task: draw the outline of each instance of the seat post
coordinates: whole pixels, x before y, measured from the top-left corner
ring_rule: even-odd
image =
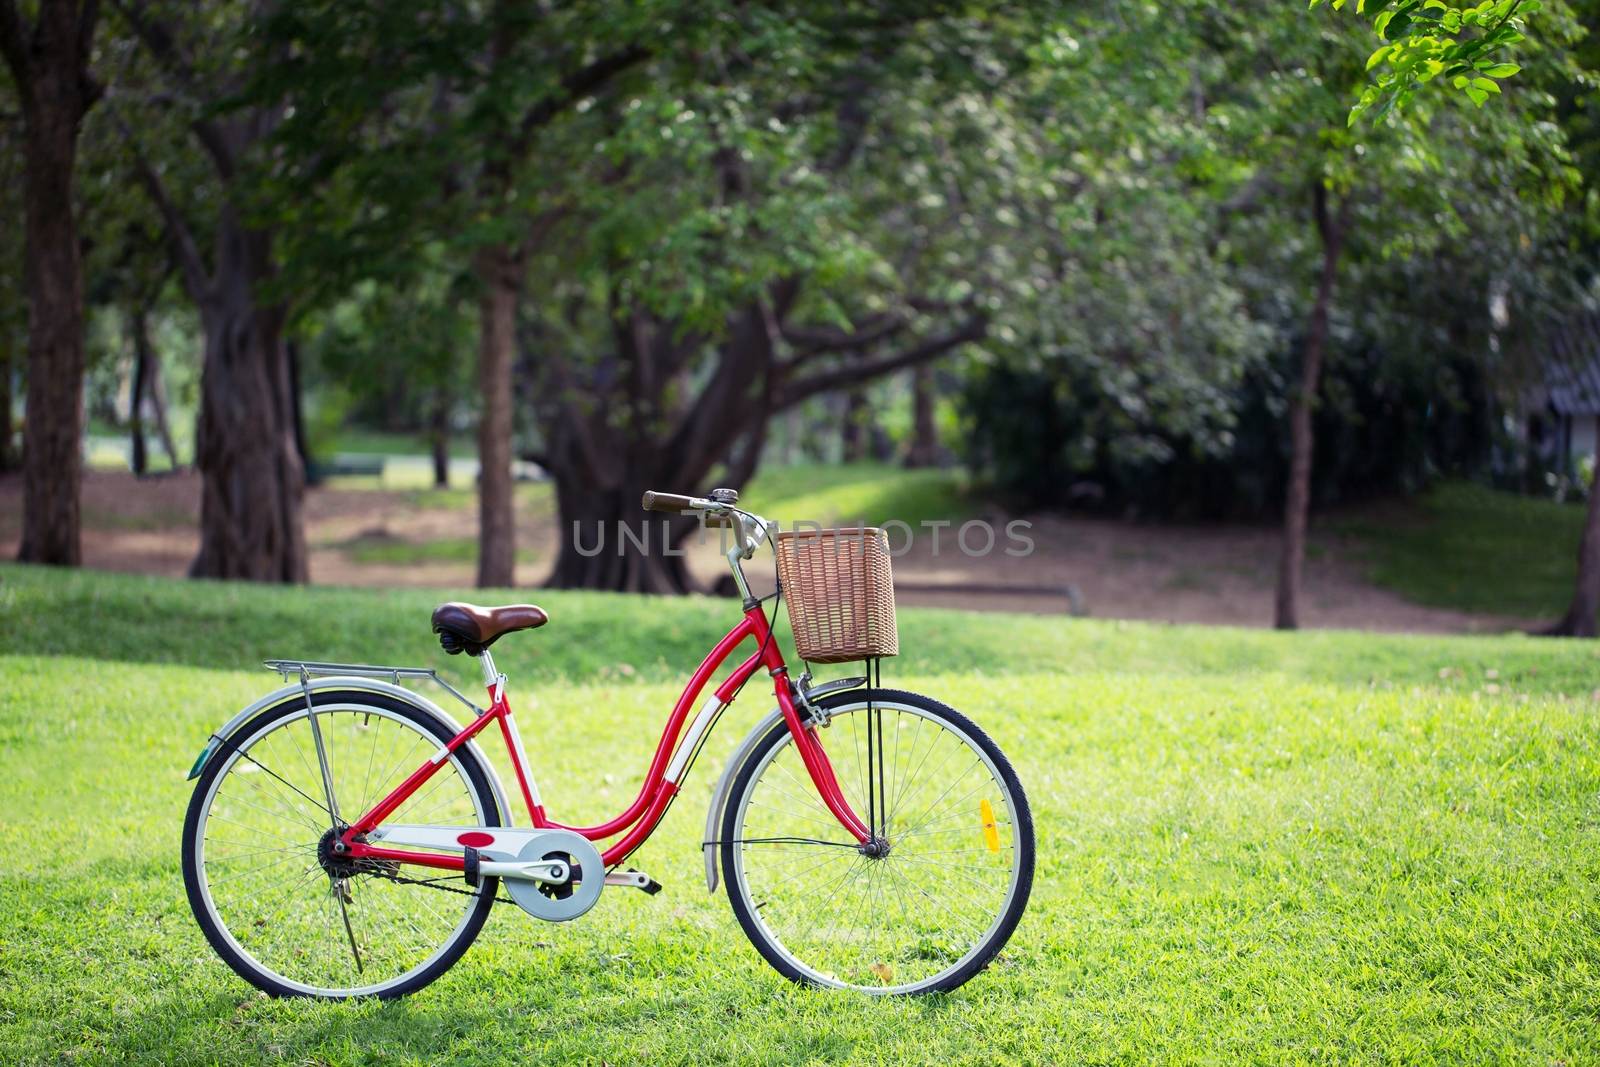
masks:
[[[484,682],[487,687],[493,688],[500,678],[489,650],[485,648],[479,656],[483,672]]]

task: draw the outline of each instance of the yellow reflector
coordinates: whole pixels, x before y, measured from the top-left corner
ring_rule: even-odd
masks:
[[[980,813],[985,842],[989,851],[998,853],[1000,849],[1000,843],[999,834],[992,805],[986,797],[980,800]]]

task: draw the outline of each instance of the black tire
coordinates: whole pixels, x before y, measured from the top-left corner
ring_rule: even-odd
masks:
[[[484,878],[473,910],[446,950],[421,969],[389,987],[372,993],[333,994],[300,989],[285,983],[247,958],[235,945],[208,908],[202,882],[197,832],[212,786],[226,770],[239,746],[276,722],[304,713],[305,701],[298,695],[263,711],[243,726],[211,756],[196,784],[185,818],[182,847],[182,867],[189,904],[210,945],[232,970],[254,986],[275,997],[306,997],[331,1000],[371,997],[393,999],[419,990],[438,978],[461,958],[480,932],[497,896],[498,879]],[[323,691],[312,692],[313,705],[357,704],[381,710],[408,722],[443,745],[455,735],[449,725],[422,709],[393,697],[365,691]],[[469,748],[463,747],[454,753],[489,827],[505,825],[487,770]]]
[[[1017,860],[1014,888],[997,923],[989,930],[977,952],[923,987],[904,990],[878,990],[855,985],[845,987],[871,993],[896,992],[906,996],[955,990],[983,969],[1006,944],[1025,911],[1030,894],[1035,862],[1035,843],[1031,813],[1024,791],[1008,759],[991,738],[967,717],[932,698],[903,691],[854,689],[817,699],[817,707],[832,712],[873,702],[905,705],[954,726],[983,751],[1011,797]],[[735,859],[741,809],[745,806],[757,771],[764,767],[772,751],[791,740],[787,725],[781,721],[755,746],[737,774],[726,803],[720,836],[723,877],[734,913],[750,941],[773,968],[797,984],[825,985],[796,967],[771,941],[768,932],[754,914]]]

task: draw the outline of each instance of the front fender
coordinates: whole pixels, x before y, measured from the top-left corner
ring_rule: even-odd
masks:
[[[309,690],[339,689],[373,693],[397,699],[436,719],[453,734],[461,732],[462,727],[454,718],[433,702],[412,690],[379,679],[350,676],[326,676],[308,682]],[[236,733],[262,710],[289,700],[304,700],[304,691],[300,682],[293,682],[269,693],[240,711],[212,734],[187,775],[188,780],[198,778],[214,754]],[[464,746],[479,759],[488,776],[495,800],[507,825],[511,825],[512,812],[502,785],[492,763],[485,756],[473,740]]]
[[[735,777],[759,742],[783,717],[780,708],[774,707],[745,737],[728,760],[714,790],[707,817],[703,840],[703,846],[708,892],[715,892],[718,884],[717,848],[725,806]]]

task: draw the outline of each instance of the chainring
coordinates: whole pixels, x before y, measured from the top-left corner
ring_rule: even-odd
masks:
[[[500,882],[516,903],[531,915],[547,921],[569,921],[587,912],[597,901],[604,886],[605,868],[599,852],[586,837],[569,830],[550,830],[531,838],[516,857],[482,853],[492,859],[513,859],[523,861],[560,860],[568,864],[570,874],[567,882],[552,884],[526,879],[503,878]]]

